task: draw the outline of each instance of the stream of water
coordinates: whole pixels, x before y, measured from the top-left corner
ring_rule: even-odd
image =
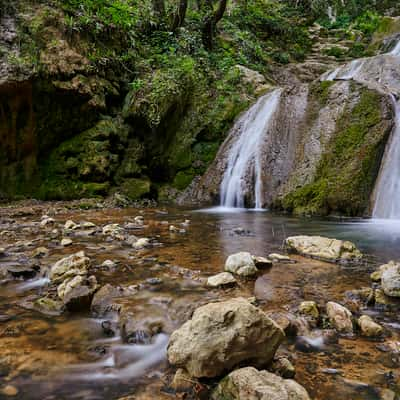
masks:
[[[52,228],[44,229],[32,223],[33,217],[3,216],[0,227],[11,236],[3,236],[8,255],[0,259],[0,269],[32,252],[30,243],[50,249],[50,253],[39,261],[44,269],[66,255],[83,249],[97,267],[109,258],[117,264],[113,269],[95,268],[98,283],[140,288],[138,293],[123,300],[138,321],[155,320],[163,326],[162,332],[145,344],[130,344],[123,341],[116,320],[112,315],[99,319],[86,311],[76,314],[44,315],[32,308],[31,303],[41,297],[48,281],[40,277],[25,281],[17,280],[2,282],[0,289],[0,373],[5,379],[2,384],[11,384],[18,389],[18,400],[83,399],[115,399],[128,394],[135,394],[134,400],[169,400],[168,382],[174,371],[166,364],[166,348],[169,334],[181,325],[195,307],[206,302],[241,296],[246,297],[256,296],[262,309],[269,314],[296,309],[303,299],[313,300],[322,305],[329,301],[346,301],[346,291],[370,286],[369,274],[381,263],[400,258],[400,225],[386,221],[326,219],[302,219],[263,212],[217,208],[213,210],[149,210],[142,212],[146,226],[136,234],[157,239],[163,245],[137,252],[117,241],[106,241],[102,235],[85,235],[77,231],[72,234],[73,246],[63,249],[50,234]],[[397,376],[391,353],[381,352],[381,348],[400,340],[400,304],[389,310],[384,310],[371,306],[363,310],[387,328],[391,334],[380,341],[358,338],[341,338],[337,344],[330,345],[316,332],[283,345],[282,350],[294,357],[297,372],[296,379],[305,386],[314,400],[335,400],[339,398],[357,400],[379,400],[379,390],[394,384],[389,376]],[[256,281],[242,281],[238,287],[226,290],[206,290],[199,279],[221,272],[227,255],[240,251],[247,251],[259,256],[282,251],[283,239],[294,234],[317,234],[354,241],[369,256],[365,263],[351,269],[314,260],[298,258],[297,264],[279,264],[260,274]],[[54,217],[61,227],[67,220],[90,221],[100,226],[110,223],[129,224],[139,210],[60,211]],[[178,226],[188,218],[192,221],[184,234],[169,232],[169,223]],[[110,324],[113,332],[111,336],[103,328],[104,323]]]

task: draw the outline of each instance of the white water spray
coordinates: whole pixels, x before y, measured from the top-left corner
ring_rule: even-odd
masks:
[[[373,211],[373,217],[387,219],[400,219],[400,102],[397,102],[393,95],[393,100],[395,111],[395,126],[390,139],[381,169],[380,176],[375,191],[376,194],[375,203]]]
[[[228,140],[229,142],[234,136],[234,142],[228,154],[227,165],[220,188],[221,205],[225,207],[245,207],[245,201],[247,181],[254,179],[254,198],[255,208],[262,208],[263,204],[263,188],[261,172],[262,168],[262,145],[268,132],[272,118],[278,106],[281,94],[281,89],[277,89],[261,97],[247,112],[245,112],[235,125]]]

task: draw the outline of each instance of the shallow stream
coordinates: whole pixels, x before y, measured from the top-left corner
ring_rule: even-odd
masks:
[[[10,398],[5,388],[10,385],[17,389],[16,399],[115,399],[130,395],[129,399],[168,399],[179,398],[167,388],[174,372],[167,364],[165,354],[169,334],[186,320],[197,306],[218,299],[255,296],[260,307],[272,316],[284,311],[295,311],[302,300],[314,300],[322,307],[327,301],[352,302],[346,296],[345,291],[371,286],[369,275],[379,265],[393,259],[400,260],[400,222],[338,219],[303,219],[256,211],[212,209],[198,211],[179,209],[128,209],[68,210],[65,204],[40,203],[0,209],[0,247],[6,247],[6,255],[0,258],[0,268],[32,262],[34,249],[43,246],[49,250],[49,255],[34,260],[43,270],[64,256],[82,250],[90,257],[99,285],[109,283],[135,289],[135,294],[122,300],[129,306],[138,321],[154,320],[162,327],[149,343],[128,345],[121,340],[116,319],[106,318],[112,332],[108,336],[102,326],[106,319],[95,318],[87,311],[57,315],[44,315],[33,308],[32,304],[45,290],[49,280],[40,275],[28,280],[3,280],[0,285],[0,382],[1,398]],[[387,329],[388,334],[381,340],[364,339],[357,335],[339,338],[336,343],[327,343],[314,331],[310,336],[287,341],[280,351],[290,357],[297,370],[296,380],[306,388],[315,400],[360,399],[380,399],[382,388],[400,389],[400,345],[400,305],[394,301],[390,310],[367,308],[362,312],[372,316]],[[239,287],[223,290],[211,290],[204,287],[202,279],[222,271],[227,255],[240,251],[248,251],[254,255],[265,256],[272,252],[283,252],[282,245],[285,238],[297,234],[316,234],[354,241],[367,256],[366,262],[356,267],[345,267],[295,256],[296,264],[275,264],[271,269],[262,271],[256,280],[241,281]],[[95,232],[73,232],[68,236],[74,241],[71,247],[61,247],[62,228],[67,220],[92,222],[99,227],[112,223],[127,224],[137,215],[144,215],[144,228],[134,230],[134,236],[155,238],[160,245],[138,251]],[[55,219],[55,225],[42,227],[39,220],[44,213]],[[117,264],[112,268],[100,267],[108,258]],[[170,224],[187,231],[183,233],[169,232]],[[190,220],[190,224],[181,225],[185,220]]]

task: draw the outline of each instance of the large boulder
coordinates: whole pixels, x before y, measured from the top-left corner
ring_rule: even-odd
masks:
[[[284,337],[282,329],[263,312],[241,297],[222,302],[208,304],[199,308],[194,312],[193,317],[171,335],[168,350],[168,357],[170,364],[184,368],[194,377],[215,377],[232,370],[236,366],[244,362],[248,365],[263,367],[271,362],[278,347]]]
[[[299,236],[288,237],[285,241],[285,244],[289,250],[305,256],[319,259],[330,262],[354,262],[358,261],[362,258],[362,254],[352,242],[317,236],[308,236],[303,235]]]
[[[242,400],[246,399],[251,400],[310,400],[307,391],[300,385],[293,380],[289,379],[285,379],[264,370],[260,371],[251,367],[247,367],[233,371],[219,383],[212,395],[212,400]]]
[[[242,276],[252,276],[257,274],[258,270],[255,265],[253,258],[250,253],[246,252],[238,252],[240,253],[233,254],[228,257],[225,264],[225,271]]]
[[[345,307],[337,303],[333,302],[328,302],[326,306],[327,315],[331,324],[337,331],[345,333],[353,333],[352,313]]]
[[[78,275],[83,276],[87,275],[90,262],[90,258],[86,257],[84,252],[83,251],[73,254],[58,261],[54,264],[50,271],[50,277],[51,281],[56,283],[61,282],[69,278],[72,278]]]
[[[381,267],[383,271],[381,276],[382,288],[385,294],[390,297],[400,297],[400,263],[397,264],[393,262],[383,268]]]

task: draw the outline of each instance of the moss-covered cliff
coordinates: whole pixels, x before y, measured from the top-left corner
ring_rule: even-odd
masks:
[[[157,13],[150,1],[67,0],[19,0],[12,3],[0,0],[0,197],[30,196],[49,199],[103,196],[118,190],[131,198],[154,197],[161,199],[172,198],[207,170],[237,115],[272,85],[312,79],[339,59],[355,56],[353,45],[359,43],[363,51],[378,51],[386,32],[395,34],[391,17],[382,17],[383,13],[396,14],[397,1],[374,6],[374,2],[344,2],[320,2],[316,9],[314,2],[259,0],[229,2],[224,16],[213,29],[211,45],[204,37],[205,12],[190,0],[183,24],[174,25],[175,2],[166,0],[164,13]],[[339,57],[327,53],[319,45],[326,40],[348,49]],[[288,209],[298,209],[298,195],[286,198],[284,203]],[[328,5],[334,6],[336,22],[328,20]],[[310,28],[315,21],[324,26],[317,31]],[[321,166],[321,180],[327,174]],[[343,131],[354,129],[343,125]]]

